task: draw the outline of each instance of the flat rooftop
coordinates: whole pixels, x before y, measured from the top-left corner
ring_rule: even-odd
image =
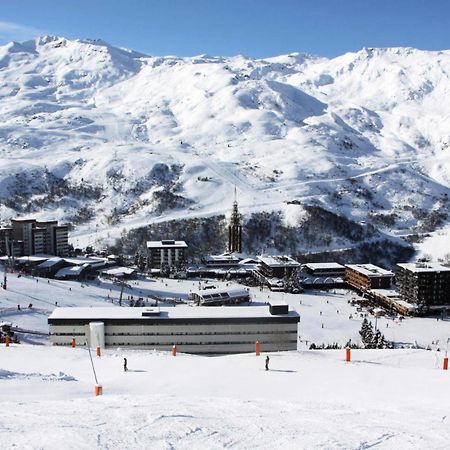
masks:
[[[186,248],[188,247],[185,241],[166,240],[162,240],[160,241],[147,241],[146,245],[148,249],[149,248]]]
[[[319,263],[308,263],[304,264],[304,266],[312,270],[324,269],[337,270],[344,270],[345,266],[335,262],[323,262]]]
[[[288,256],[258,256],[257,259],[264,264],[271,267],[300,267],[300,263]]]
[[[394,273],[375,265],[371,264],[357,264],[353,265],[346,265],[345,267],[349,268],[353,270],[369,277],[393,277]]]
[[[227,261],[227,262],[231,261],[236,263],[240,261],[240,258],[239,258],[233,254],[224,254],[220,255],[208,255],[203,258],[207,262]]]
[[[438,272],[449,272],[450,268],[442,265],[438,263],[398,263],[397,266],[403,268],[407,270],[415,273]]]
[[[142,313],[149,312],[154,312],[154,308],[144,307],[65,307],[55,308],[49,317],[49,321],[54,319],[59,320],[63,319],[86,320],[99,321],[111,319],[162,319],[188,319],[219,318],[223,319],[230,318],[265,318],[274,317],[270,312],[268,306],[209,306],[205,307],[199,306],[177,306],[173,307],[159,307],[159,315],[143,316]],[[288,314],[280,314],[279,317],[299,317],[298,313],[290,310]]]

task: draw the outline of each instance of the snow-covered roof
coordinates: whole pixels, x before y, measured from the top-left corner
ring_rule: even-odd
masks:
[[[98,257],[67,257],[63,259],[69,263],[73,264],[78,265],[88,264],[92,266],[102,264],[108,263],[108,261],[106,258]]]
[[[318,263],[308,263],[304,264],[304,266],[312,270],[324,269],[335,270],[344,270],[345,266],[335,262],[322,262]]]
[[[146,246],[147,244],[147,248],[186,248],[188,247],[185,241],[165,240],[161,240],[163,241],[147,241]]]
[[[78,276],[89,266],[86,264],[78,266],[73,266],[60,269],[55,275],[56,278],[63,278],[69,276]]]
[[[133,274],[136,270],[132,268],[126,267],[116,267],[108,269],[102,270],[101,271],[102,274],[120,276]]]
[[[234,262],[238,263],[240,259],[233,254],[222,254],[220,255],[208,255],[204,257],[205,262],[229,262]]]
[[[59,257],[52,257],[54,258],[50,258],[37,266],[37,267],[42,269],[44,268],[48,268],[52,267],[57,264],[65,260]]]
[[[415,273],[434,272],[450,272],[450,267],[446,267],[438,263],[399,263],[396,265],[407,270]]]
[[[160,316],[150,316],[149,318],[171,319],[198,318],[253,318],[274,317],[270,312],[268,306],[211,306],[203,307],[178,306],[174,307],[160,307]],[[142,307],[60,307],[55,309],[49,317],[49,319],[77,319],[92,320],[123,319],[143,319],[148,317],[142,315],[150,308]],[[298,313],[294,311],[290,311],[284,316],[291,317],[298,317]]]
[[[215,298],[219,299],[230,298],[237,298],[245,296],[249,296],[249,290],[237,288],[233,289],[222,289],[216,288],[214,289],[206,289],[193,292],[196,295],[205,299],[210,299]]]
[[[299,267],[300,263],[288,256],[258,256],[257,259],[264,264],[271,267]]]
[[[394,273],[392,272],[372,264],[355,264],[353,265],[346,265],[346,267],[362,274],[369,277],[393,277]]]
[[[258,261],[254,258],[247,257],[239,262],[239,265],[254,265],[258,263]]]
[[[396,298],[400,298],[400,294],[397,290],[393,289],[371,289],[370,292],[392,299]]]
[[[53,256],[45,255],[32,255],[30,256],[26,256],[18,257],[14,258],[16,262],[22,263],[33,262],[43,262],[52,257]]]

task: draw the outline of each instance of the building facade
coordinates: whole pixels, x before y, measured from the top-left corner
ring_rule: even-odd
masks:
[[[129,308],[109,307],[87,308],[56,308],[48,319],[51,342],[55,345],[70,345],[73,337],[81,346],[87,342],[92,346],[100,342],[107,347],[129,346],[136,348],[148,348],[160,350],[170,350],[174,344],[180,352],[199,354],[229,354],[254,352],[256,340],[260,342],[262,351],[280,351],[297,349],[299,315],[294,311],[271,309],[267,306],[199,307],[177,306],[178,307]],[[90,331],[95,329],[95,335]]]
[[[68,225],[58,225],[58,221],[38,221],[34,219],[11,219],[11,227],[1,229],[0,234],[0,250],[4,255],[8,254],[12,256],[29,256],[37,254],[45,254],[63,257],[68,255],[69,251],[68,244]]]
[[[391,285],[394,276],[393,272],[387,270],[372,264],[357,264],[353,265],[346,265],[345,277],[346,281],[349,285],[362,292],[364,292],[370,289],[388,289]]]
[[[400,293],[401,299],[416,306],[421,313],[450,309],[450,268],[439,264],[423,263],[401,263],[396,265],[396,284]]]
[[[165,269],[180,268],[186,263],[186,251],[188,247],[185,241],[165,240],[159,241],[147,241],[147,262],[148,268],[159,269],[163,270]]]
[[[301,266],[299,262],[288,256],[259,256],[257,257],[259,264],[259,270],[265,277],[272,278],[286,278],[292,275],[292,271],[299,269]]]
[[[307,263],[302,265],[302,270],[307,273],[313,276],[322,277],[345,277],[345,266],[338,263],[332,262],[327,263]]]

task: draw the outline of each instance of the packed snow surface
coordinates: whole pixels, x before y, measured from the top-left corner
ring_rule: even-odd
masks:
[[[168,449],[265,448],[302,449],[321,448],[446,449],[450,438],[449,413],[449,373],[442,370],[443,355],[450,332],[449,321],[432,318],[378,318],[378,327],[386,336],[407,348],[392,350],[352,350],[352,363],[345,363],[345,350],[307,351],[310,343],[344,343],[350,338],[357,343],[362,317],[348,302],[355,295],[342,290],[327,293],[316,291],[293,295],[251,289],[252,302],[259,305],[269,301],[285,301],[300,314],[299,351],[270,353],[270,371],[264,371],[265,355],[246,354],[221,357],[209,357],[163,352],[108,347],[99,358],[92,352],[98,383],[102,385],[103,396],[94,397],[95,381],[87,348],[51,347],[46,336],[48,315],[59,306],[95,306],[116,307],[118,312],[129,306],[118,307],[120,287],[105,279],[85,284],[29,277],[8,273],[8,290],[0,290],[0,321],[7,321],[20,328],[21,344],[0,345],[0,394],[4,413],[0,419],[2,448],[51,449]],[[124,305],[130,296],[143,297],[150,302],[152,296],[186,299],[190,290],[196,290],[207,281],[140,278],[132,282],[124,293]],[[226,288],[234,285],[210,280],[206,283]],[[127,358],[129,371],[123,373],[123,358]],[[430,345],[431,351],[411,348]]]
[[[0,390],[4,412],[0,420],[2,448],[83,449],[103,448],[116,449],[172,448],[183,449],[239,448],[290,449],[333,448],[364,449],[372,447],[391,449],[446,449],[450,438],[449,413],[449,373],[438,368],[433,353],[421,350],[361,350],[353,352],[353,362],[345,363],[343,351],[280,352],[270,355],[270,371],[264,371],[264,355],[258,357],[252,354],[214,358],[178,354],[174,357],[167,353],[119,349],[106,350],[101,357],[94,360],[97,377],[103,389],[103,396],[94,397],[94,379],[87,350],[41,346],[14,345],[0,348],[1,365],[11,372],[30,373],[28,377],[0,377]],[[36,371],[70,374],[60,378],[34,375]],[[123,357],[128,359],[128,372],[122,372]]]
[[[60,37],[45,36],[23,43],[11,43],[0,47],[0,153],[0,217],[4,219],[18,214],[72,221],[77,227],[70,237],[74,246],[96,243],[119,236],[122,230],[176,218],[211,216],[228,212],[236,185],[242,213],[281,210],[290,225],[302,219],[302,206],[285,202],[316,203],[358,221],[369,219],[386,231],[399,236],[442,229],[449,220],[440,214],[448,210],[449,182],[450,51],[430,52],[409,48],[365,49],[330,59],[295,53],[268,59],[253,59],[245,56],[223,57],[199,56],[188,58],[149,56],[113,47],[102,41],[70,40]],[[449,250],[433,244],[433,257],[442,256]]]

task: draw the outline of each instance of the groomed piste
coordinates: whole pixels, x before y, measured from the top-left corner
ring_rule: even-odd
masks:
[[[3,448],[87,449],[100,448],[118,449],[131,448],[245,448],[337,448],[446,449],[450,438],[448,407],[450,398],[448,386],[450,373],[441,369],[439,357],[433,352],[421,350],[360,350],[352,352],[352,363],[345,362],[345,351],[312,351],[270,353],[270,371],[264,371],[264,355],[247,354],[214,358],[179,354],[175,357],[168,352],[105,350],[101,357],[93,356],[98,382],[103,386],[103,396],[94,397],[94,380],[88,352],[85,348],[62,348],[13,344],[8,348],[1,346],[0,391],[4,413],[0,421]],[[128,360],[128,372],[123,371],[123,357]]]

